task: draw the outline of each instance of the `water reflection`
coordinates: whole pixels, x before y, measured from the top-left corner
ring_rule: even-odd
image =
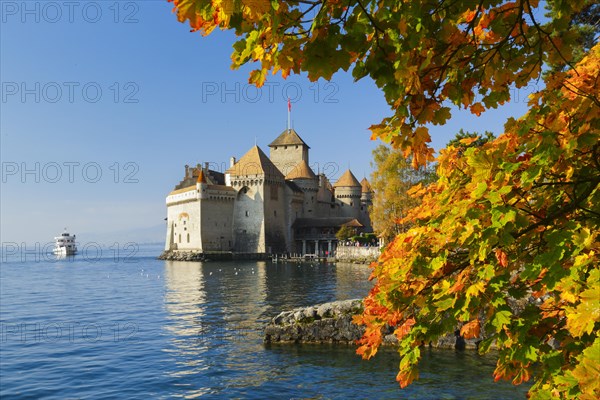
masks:
[[[366,296],[368,291],[373,283],[369,283],[368,279],[372,270],[366,265],[360,264],[342,263],[338,262],[336,265],[336,300],[344,300],[358,298],[362,298]]]
[[[209,367],[206,362],[206,354],[209,349],[208,344],[198,339],[205,327],[204,317],[206,316],[206,301],[207,297],[201,264],[197,263],[173,262],[165,262],[165,269],[164,273],[166,288],[164,304],[167,312],[167,322],[163,327],[168,331],[167,335],[170,339],[171,346],[162,350],[171,355],[170,360],[177,367],[170,370],[168,374],[177,381],[175,385],[187,389],[184,398],[195,398],[210,392],[209,388],[192,388],[189,379],[195,375],[201,376]]]
[[[187,387],[184,396],[194,396],[206,393],[214,394],[238,390],[244,392],[249,388],[263,386],[281,376],[280,367],[272,363],[265,364],[264,358],[267,354],[262,341],[262,328],[267,321],[282,310],[340,299],[362,297],[367,293],[370,283],[366,282],[369,272],[365,267],[350,264],[337,267],[333,264],[277,264],[262,262],[213,262],[205,263],[183,262],[165,262],[165,306],[169,322],[164,328],[169,332],[171,346],[164,351],[172,354],[179,368],[169,374],[175,378],[198,375],[198,382],[208,380],[208,388]]]

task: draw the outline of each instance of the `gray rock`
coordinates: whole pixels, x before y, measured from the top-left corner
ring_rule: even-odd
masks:
[[[333,316],[333,309],[332,311],[331,303],[326,303],[319,306],[318,305],[317,311],[317,315],[321,318],[329,318]]]

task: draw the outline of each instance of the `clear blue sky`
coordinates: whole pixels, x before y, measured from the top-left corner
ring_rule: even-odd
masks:
[[[359,179],[370,174],[371,151],[379,143],[370,141],[368,127],[391,113],[380,92],[368,78],[354,84],[349,73],[337,73],[330,82],[310,83],[305,76],[269,77],[268,86],[259,90],[246,84],[251,66],[236,71],[230,70],[230,54],[234,36],[228,32],[216,32],[204,38],[176,20],[171,4],[161,0],[141,1],[82,1],[70,6],[61,1],[1,1],[0,64],[2,91],[0,123],[2,171],[1,210],[1,241],[30,242],[49,240],[66,226],[76,233],[130,232],[128,240],[136,241],[135,230],[160,226],[165,216],[164,197],[182,177],[184,165],[209,162],[225,166],[230,156],[240,157],[256,142],[263,150],[287,125],[287,96],[291,97],[293,126],[311,147],[310,160],[314,169],[323,169],[333,181],[349,166]],[[440,149],[461,128],[471,131],[490,130],[499,135],[507,115],[522,115],[528,88],[512,104],[477,117],[465,112],[456,113],[449,125],[433,128],[433,148]],[[34,171],[23,175],[23,168]]]

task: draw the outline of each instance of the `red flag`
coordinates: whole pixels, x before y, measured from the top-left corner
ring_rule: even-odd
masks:
[[[291,112],[291,102],[289,97],[288,100],[288,111]]]

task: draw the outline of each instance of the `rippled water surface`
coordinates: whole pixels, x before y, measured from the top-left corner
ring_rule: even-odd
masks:
[[[357,357],[352,346],[314,345],[263,345],[261,329],[268,320],[282,310],[329,301],[363,297],[371,286],[367,279],[370,272],[365,266],[341,264],[275,264],[263,262],[215,262],[201,263],[161,261],[154,259],[161,249],[156,246],[142,246],[135,256],[115,258],[115,253],[105,249],[101,255],[54,260],[42,256],[39,261],[29,254],[24,262],[20,256],[3,255],[0,271],[0,398],[140,398],[302,398],[319,399],[378,398],[453,399],[504,399],[523,398],[526,388],[493,382],[491,375],[494,365],[494,358],[478,356],[472,352],[424,351],[419,382],[401,391],[394,380],[399,360],[393,351],[383,351],[368,363]]]

